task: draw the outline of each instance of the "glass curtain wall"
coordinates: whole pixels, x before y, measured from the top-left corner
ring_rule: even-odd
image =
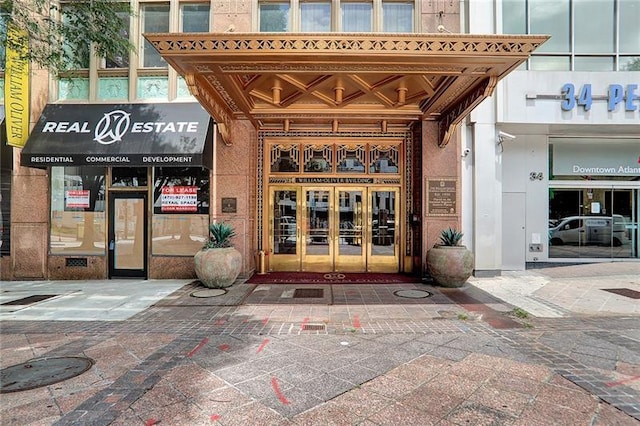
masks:
[[[640,1],[634,0],[502,0],[502,16],[503,34],[547,34],[552,37],[534,52],[528,63],[529,69],[543,71],[561,71],[565,70],[586,71],[640,71]]]

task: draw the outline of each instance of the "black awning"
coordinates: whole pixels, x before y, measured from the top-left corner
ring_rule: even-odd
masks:
[[[211,170],[214,126],[209,114],[197,103],[172,103],[168,104],[59,104],[46,106],[21,153],[21,166],[42,168],[50,166],[182,166],[203,166]]]

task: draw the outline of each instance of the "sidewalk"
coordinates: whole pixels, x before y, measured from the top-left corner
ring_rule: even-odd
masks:
[[[604,289],[640,290],[640,264],[601,264],[535,269],[488,279],[473,279],[461,290],[447,290],[422,284],[313,286],[323,288],[322,297],[296,300],[286,297],[295,286],[256,286],[237,282],[223,297],[192,297],[198,288],[187,280],[2,283],[1,303],[30,295],[56,295],[27,307],[4,305],[0,311],[0,366],[4,368],[41,357],[82,356],[96,361],[86,373],[58,383],[19,392],[0,394],[0,424],[5,425],[153,425],[358,425],[550,425],[640,425],[640,318],[637,300]],[[515,306],[527,311],[516,316]]]

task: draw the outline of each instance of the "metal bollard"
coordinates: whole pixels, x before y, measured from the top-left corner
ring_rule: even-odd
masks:
[[[266,262],[265,257],[266,255],[264,250],[260,250],[258,253],[258,272],[256,272],[260,275],[266,274]]]

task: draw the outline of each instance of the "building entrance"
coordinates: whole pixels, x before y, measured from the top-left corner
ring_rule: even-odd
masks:
[[[287,187],[272,187],[269,192],[269,255],[270,269],[279,271],[346,272],[396,272],[400,271],[399,250],[400,222],[398,213],[400,197],[400,187],[291,186]]]

